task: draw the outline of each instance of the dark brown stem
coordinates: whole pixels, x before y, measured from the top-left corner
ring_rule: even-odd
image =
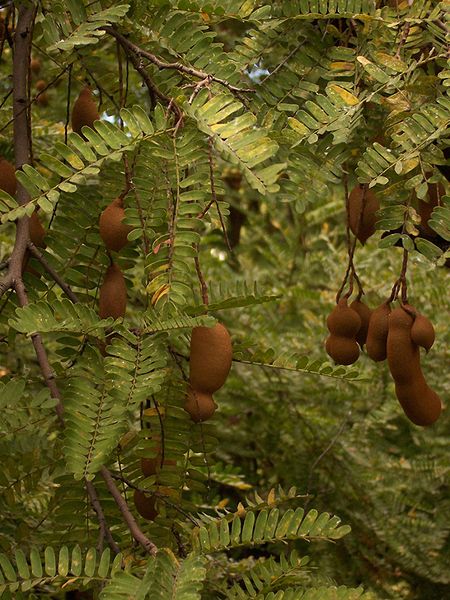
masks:
[[[210,136],[208,143],[209,172],[210,174],[210,187],[211,191],[212,199],[216,206],[218,213],[226,245],[229,251],[232,252],[232,248],[231,248],[226,227],[223,218],[219,203],[217,197],[215,186],[214,172],[213,149],[213,140]]]
[[[61,289],[65,292],[68,297],[73,303],[77,303],[78,299],[75,293],[71,289],[70,287],[51,266],[42,254],[31,241],[28,244],[28,249],[31,254],[39,261],[47,272],[53,279]]]
[[[54,373],[50,365],[45,348],[44,348],[41,335],[39,333],[31,334],[32,341],[41,371],[45,382],[50,391],[52,397],[57,399],[56,412],[61,424],[64,425],[63,412],[63,406],[61,402],[61,395],[57,386]],[[23,307],[28,305],[28,298],[22,278],[16,280],[14,286],[16,291],[20,306]]]
[[[168,63],[160,59],[153,54],[141,48],[132,42],[126,37],[120,33],[115,28],[108,26],[103,29],[108,33],[117,39],[121,43],[122,47],[128,47],[130,51],[140,58],[145,58],[159,69],[161,70],[165,69],[176,70],[185,74],[201,79],[201,80],[208,79],[220,84],[233,92],[239,93],[248,92],[254,92],[255,90],[248,88],[241,88],[230,84],[225,80],[196,69],[189,67],[178,62]]]
[[[106,467],[101,467],[100,473],[105,481],[109,491],[113,497],[133,537],[150,555],[155,556],[158,550],[155,544],[144,535],[137,524],[125,501],[114,482],[112,475]]]
[[[14,44],[13,73],[13,113],[14,133],[15,163],[17,169],[30,162],[30,138],[27,114],[28,98],[28,82],[30,49],[32,42],[32,32],[33,24],[36,13],[36,7],[34,3],[20,4]],[[0,282],[0,296],[10,288],[14,286],[20,306],[28,306],[28,298],[22,277],[22,267],[23,259],[29,243],[29,218],[25,216],[18,219],[16,233],[15,245],[9,263],[8,273]],[[35,333],[31,337],[40,368],[46,384],[52,396],[58,400],[56,410],[61,426],[64,426],[63,407],[59,390],[43,344],[41,334]],[[123,515],[134,537],[152,554],[156,554],[156,546],[143,535],[129,511],[125,502],[116,487],[107,469],[102,466],[101,473],[106,482],[108,487]],[[22,207],[29,202],[29,196],[25,188],[18,183],[16,199]],[[63,284],[67,293],[70,289],[57,275],[59,285]],[[29,250],[33,253],[40,254],[31,243]],[[47,262],[50,275],[56,274]],[[71,292],[72,300],[76,302],[76,296]]]
[[[407,291],[407,285],[406,276],[408,264],[408,251],[404,248],[403,255],[402,268],[400,277],[401,285],[401,293],[402,303],[405,304],[408,302]]]
[[[71,94],[72,72],[72,63],[68,69],[67,95],[66,102],[66,115],[64,127],[64,140],[67,145],[68,133],[68,127],[70,119]]]
[[[401,51],[407,40],[410,30],[411,24],[407,21],[404,25],[402,32],[401,38],[395,55],[395,58],[400,58],[401,52]]]
[[[202,300],[204,305],[208,307],[209,301],[208,292],[208,288],[201,269],[200,264],[198,253],[199,253],[199,244],[195,244],[197,253],[194,259],[195,266],[201,290]]]
[[[139,74],[147,87],[149,94],[152,109],[156,104],[156,98],[160,99],[163,103],[167,105],[174,114],[176,125],[183,123],[183,113],[175,101],[162,93],[154,83],[147,72],[145,67],[140,58],[134,53],[131,50],[128,46],[124,44],[120,38],[116,39],[121,45],[134,68]]]
[[[114,540],[110,530],[106,523],[106,521],[100,501],[98,497],[94,484],[90,481],[85,480],[85,484],[86,488],[91,504],[93,508],[96,513],[99,523],[101,533],[102,537],[106,538],[110,547],[116,554],[120,554],[120,548]]]

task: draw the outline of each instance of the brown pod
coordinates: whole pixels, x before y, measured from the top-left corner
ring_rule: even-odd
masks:
[[[35,210],[32,214],[29,220],[29,233],[31,242],[37,247],[45,249],[46,245],[44,239],[46,232],[39,219],[37,212]]]
[[[99,223],[99,232],[105,245],[109,250],[116,251],[120,251],[128,242],[127,237],[132,229],[132,227],[123,223],[125,215],[123,204],[123,199],[119,197],[112,201],[105,210],[101,213]]]
[[[374,234],[375,230],[375,226],[377,219],[376,213],[380,207],[379,202],[373,191],[363,186],[357,185],[351,192],[348,199],[348,209],[349,227],[358,240],[364,245],[368,238]]]
[[[357,361],[360,353],[358,343],[352,338],[330,335],[326,341],[326,350],[329,356],[333,359],[336,364],[343,365],[350,365]]]
[[[387,347],[388,364],[395,383],[397,397],[405,413],[410,420],[417,425],[422,426],[430,425],[436,421],[441,412],[441,402],[438,395],[428,386],[422,372],[420,362],[420,348],[411,340],[411,331],[414,320],[409,311],[410,307],[393,309],[389,317],[389,329]]]
[[[415,317],[414,322],[411,329],[411,338],[414,343],[424,348],[428,352],[434,344],[435,338],[435,331],[433,326],[431,322],[428,318],[418,312]]]
[[[347,305],[347,298],[341,298],[327,319],[327,326],[331,334],[348,338],[354,338],[358,332],[361,326],[361,319],[358,313],[352,308]]]
[[[15,174],[15,169],[13,165],[8,161],[0,156],[0,189],[12,196],[14,196],[16,192],[17,188],[17,182]]]
[[[162,455],[161,448],[162,447],[158,446],[153,449],[156,451],[156,456],[151,458],[141,458],[141,470],[144,476],[147,477],[154,475],[161,471],[166,465],[175,465],[177,461],[164,458],[162,465],[161,466],[162,459]]]
[[[114,262],[107,270],[102,284],[99,291],[99,315],[101,319],[112,317],[116,319],[120,317],[124,317],[126,311],[127,297],[127,291],[124,277],[119,267]]]
[[[373,360],[377,362],[385,360],[387,356],[387,341],[389,325],[389,315],[391,311],[389,302],[383,302],[377,309],[373,310],[370,318],[366,341],[366,348],[368,356]]]
[[[32,58],[30,62],[30,68],[33,74],[37,75],[40,72],[41,68],[41,61],[37,58]]]
[[[41,93],[36,98],[36,103],[40,105],[45,107],[48,106],[49,102],[49,97],[47,93],[45,92]]]
[[[186,400],[183,408],[188,412],[194,422],[197,423],[205,421],[211,418],[216,410],[217,406],[213,399],[212,395],[209,393],[204,393],[190,389],[187,394]]]
[[[397,397],[407,417],[415,424],[422,427],[429,426],[436,422],[440,415],[442,410],[442,405],[439,396],[427,384],[423,375],[415,380],[413,384],[396,384],[395,388]]]
[[[193,389],[206,394],[212,394],[224,385],[231,368],[232,360],[232,347],[230,335],[225,327],[218,322],[214,327],[194,327],[192,331],[190,347],[190,382]]]
[[[47,83],[46,81],[41,79],[36,82],[35,86],[38,91],[42,91],[47,87]]]
[[[144,476],[147,477],[154,475],[161,470],[161,455],[159,452],[156,457],[152,458],[141,458],[141,470]]]
[[[356,340],[362,349],[366,342],[369,324],[372,312],[372,310],[364,303],[358,299],[351,302],[350,308],[354,310],[359,316],[361,320],[361,325],[356,335]]]
[[[71,124],[72,122],[72,130],[81,135],[81,130],[83,126],[87,126],[93,128],[94,121],[99,120],[99,115],[96,102],[93,98],[91,87],[86,86],[80,93],[73,106]]]
[[[139,490],[135,490],[133,499],[137,511],[144,519],[154,521],[158,515],[158,512],[156,508],[156,499],[154,496],[145,494]]]
[[[421,228],[423,232],[430,236],[435,237],[439,235],[427,224],[435,207],[441,205],[441,198],[445,193],[444,186],[440,183],[432,183],[428,185],[428,202],[419,198],[418,207],[418,211],[417,211],[421,218]]]

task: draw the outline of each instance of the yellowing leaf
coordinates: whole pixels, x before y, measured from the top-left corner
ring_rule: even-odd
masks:
[[[350,106],[354,106],[359,103],[359,99],[353,94],[347,90],[335,84],[330,84],[328,87],[342,99],[346,105]]]
[[[299,121],[293,117],[289,117],[288,119],[288,123],[291,128],[298,133],[303,136],[309,134],[309,129]]]
[[[330,67],[332,70],[343,71],[350,71],[354,70],[354,64],[350,62],[340,61],[337,61],[330,63]]]
[[[274,506],[276,503],[276,498],[275,491],[273,488],[268,492],[267,502],[269,506]]]
[[[376,52],[375,56],[378,62],[387,67],[395,71],[399,72],[403,72],[407,69],[407,65],[400,59],[383,52]]]

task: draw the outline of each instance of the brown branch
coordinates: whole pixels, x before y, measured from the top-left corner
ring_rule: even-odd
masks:
[[[31,3],[29,5],[21,4],[16,28],[13,67],[13,112],[15,161],[17,170],[30,162],[30,144],[27,113],[28,100],[28,79],[30,50],[32,41],[31,31],[37,9],[35,4]],[[39,259],[39,252],[29,241],[29,218],[25,216],[18,219],[17,223],[15,244],[9,263],[8,273],[0,282],[0,296],[11,287],[15,288],[20,306],[28,306],[28,298],[22,277],[22,265],[24,256],[28,246],[31,252]],[[63,407],[59,390],[42,341],[40,333],[35,333],[31,337],[40,368],[46,384],[50,391],[52,396],[58,400],[56,410],[61,426],[64,426]],[[134,538],[141,543],[148,552],[155,554],[157,550],[155,545],[145,537],[134,520],[125,502],[105,466],[100,470],[113,497],[132,533]],[[29,202],[29,196],[25,188],[18,183],[17,200],[22,207]],[[66,293],[70,289],[48,264],[45,267],[52,276],[56,275],[58,279],[57,283],[64,286]],[[76,296],[71,292],[72,300],[76,301]],[[40,259],[45,261],[41,254]]]
[[[56,412],[61,424],[64,425],[63,413],[64,411],[61,401],[61,396],[55,380],[55,375],[50,365],[46,351],[43,345],[42,338],[38,332],[31,335],[32,341],[41,371],[45,382],[50,391],[52,397],[57,399]],[[28,298],[22,278],[20,277],[14,284],[20,306],[23,307],[28,305]]]
[[[116,38],[119,44],[121,45],[134,68],[139,74],[147,87],[149,94],[152,109],[155,106],[157,98],[164,102],[175,115],[177,125],[182,123],[183,119],[183,113],[175,101],[161,92],[157,86],[156,86],[147,72],[145,66],[137,55],[131,51],[131,50],[126,44],[125,46],[120,38]]]
[[[209,302],[208,293],[208,288],[202,272],[201,270],[199,258],[198,253],[199,255],[199,243],[194,245],[197,253],[194,259],[195,266],[201,290],[202,299],[204,306],[208,306]]]
[[[29,251],[42,265],[47,272],[53,279],[61,289],[65,292],[68,297],[73,303],[77,303],[78,301],[77,295],[74,293],[70,287],[63,279],[53,268],[42,254],[30,240],[27,245]]]
[[[131,488],[142,493],[152,495],[158,498],[163,502],[184,516],[189,520],[195,525],[198,526],[198,524],[195,520],[191,515],[169,500],[168,500],[166,495],[156,491],[154,492],[147,489],[142,488],[134,484],[129,480],[122,475],[118,475],[113,472],[110,473],[112,478],[122,482]]]
[[[90,502],[95,512],[96,512],[100,527],[102,537],[106,538],[110,547],[116,554],[120,554],[120,548],[114,540],[110,530],[106,523],[106,521],[101,504],[96,491],[95,487],[91,481],[86,480],[85,483],[86,489],[89,496]]]
[[[125,500],[122,496],[114,482],[112,475],[107,468],[103,466],[100,470],[100,473],[103,478],[121,513],[134,539],[151,555],[155,556],[158,550],[155,544],[144,535],[137,524]]]
[[[186,66],[179,62],[168,63],[160,59],[155,55],[141,48],[132,42],[113,27],[107,26],[104,30],[121,42],[122,47],[126,47],[139,58],[145,58],[161,70],[165,69],[176,70],[183,73],[203,80],[208,79],[220,84],[229,90],[236,93],[251,92],[256,90],[249,88],[242,88],[232,85],[225,80],[205,72]]]

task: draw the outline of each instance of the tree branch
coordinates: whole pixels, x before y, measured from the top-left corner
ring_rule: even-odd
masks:
[[[124,519],[131,533],[136,541],[151,555],[155,556],[158,550],[155,544],[148,539],[139,528],[125,500],[122,496],[117,487],[109,470],[104,466],[100,469],[100,473],[105,481],[108,488],[121,512]]]
[[[114,540],[110,530],[106,523],[106,521],[100,501],[98,497],[97,492],[94,485],[91,481],[86,480],[85,483],[86,489],[92,506],[97,515],[100,527],[101,535],[106,538],[110,547],[116,554],[120,554],[120,548]]]
[[[148,90],[152,104],[156,96],[158,98],[168,105],[169,109],[175,114],[177,124],[182,122],[183,118],[183,115],[181,110],[173,99],[162,93],[154,83],[147,72],[145,67],[136,53],[135,54],[132,50],[123,40],[128,41],[122,35],[121,38],[116,37],[117,41],[122,47],[133,65],[134,69],[140,74]]]
[[[153,54],[139,47],[111,26],[106,26],[105,31],[114,37],[121,43],[122,47],[126,47],[139,58],[145,58],[161,70],[166,69],[176,70],[183,73],[200,79],[213,81],[220,84],[229,90],[236,93],[251,92],[256,91],[250,88],[242,88],[232,85],[227,81],[207,73],[182,64],[181,62],[168,63],[160,59]]]
[[[70,300],[74,303],[78,303],[78,297],[60,275],[56,272],[43,255],[30,240],[27,245],[30,253],[33,256],[39,261],[47,272],[53,279],[57,284],[66,294]]]
[[[28,91],[29,61],[32,43],[32,33],[37,7],[34,2],[20,4],[14,42],[13,73],[13,111],[15,162],[17,170],[30,162],[31,143],[27,109],[29,105]],[[15,289],[20,306],[28,306],[28,297],[22,277],[22,265],[27,248],[43,265],[47,271],[73,302],[77,302],[77,298],[70,288],[54,270],[29,239],[29,218],[25,216],[18,219],[14,247],[9,261],[7,274],[0,281],[0,297],[11,287]],[[157,548],[140,530],[125,501],[116,486],[107,468],[102,466],[101,473],[134,538],[152,555],[156,554]],[[35,333],[31,337],[42,374],[52,396],[58,400],[56,410],[61,426],[64,426],[63,407],[59,390],[40,333]],[[103,512],[93,485],[86,481],[87,491],[94,509],[99,519],[100,528],[115,551],[119,550],[106,526]],[[16,198],[20,206],[25,206],[31,198],[25,188],[18,182]]]

